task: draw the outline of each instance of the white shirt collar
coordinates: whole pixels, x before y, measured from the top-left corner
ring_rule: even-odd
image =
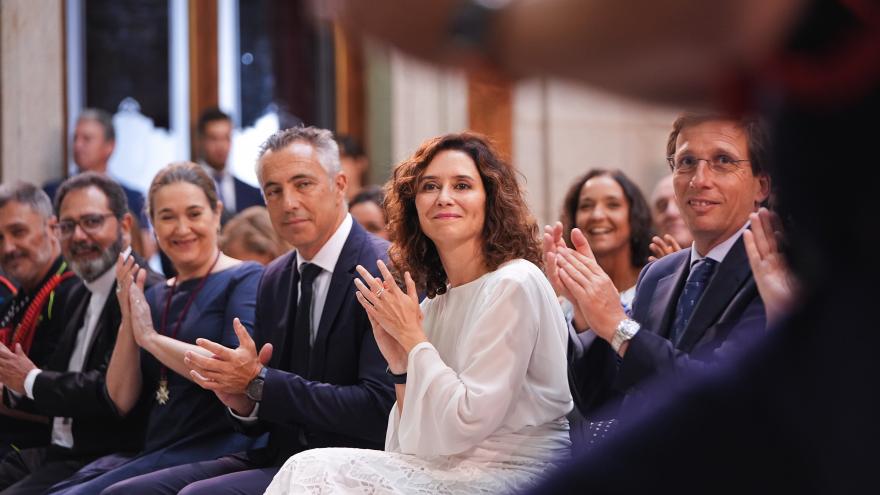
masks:
[[[116,277],[115,262],[110,268],[97,278],[90,282],[84,281],[84,284],[91,294],[109,294],[114,282],[116,281]],[[131,247],[127,247],[121,254],[127,258],[131,252]]]
[[[710,258],[720,264],[724,259],[737,240],[739,239],[742,234],[750,225],[750,221],[746,221],[746,223],[734,234],[719,244],[714,247],[706,254],[705,258]],[[692,244],[691,252],[690,265],[691,267],[698,261],[705,257],[698,254],[695,243]]]
[[[298,250],[296,256],[297,270],[301,271],[302,264],[308,262],[316,264],[325,271],[332,273],[337,263],[346,240],[351,230],[353,221],[350,214],[346,213],[345,217],[335,232],[321,248],[311,260],[304,260]]]

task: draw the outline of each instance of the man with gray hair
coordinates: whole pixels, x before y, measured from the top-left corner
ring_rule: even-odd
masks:
[[[59,241],[56,235],[57,224],[49,198],[42,190],[28,183],[0,184],[0,268],[18,283],[20,288],[17,294],[3,309],[0,319],[0,349],[22,356],[28,356],[30,360],[42,366],[53,352],[64,325],[62,315],[69,300],[69,292],[78,282],[61,256]],[[0,453],[14,447],[42,445],[48,442],[49,429],[44,420],[10,411],[4,405],[0,419]],[[8,400],[9,384],[3,386],[3,395]]]
[[[87,463],[99,456],[121,451],[130,451],[139,449],[144,426],[141,415],[135,414],[122,418],[104,401],[94,400],[104,393],[105,377],[121,320],[120,308],[114,293],[116,282],[114,266],[119,256],[131,254],[132,217],[128,210],[125,193],[119,185],[107,176],[93,172],[84,172],[65,181],[58,190],[55,201],[59,219],[58,228],[62,252],[74,272],[84,281],[71,289],[65,330],[58,338],[58,346],[46,365],[38,366],[26,356],[16,354],[0,347],[0,381],[22,396],[15,405],[16,409],[52,417],[51,443],[10,454],[0,464],[0,489],[4,495],[38,494],[70,476]],[[147,286],[162,280],[158,275],[149,273]]]
[[[394,399],[393,385],[374,338],[368,316],[355,297],[356,265],[376,267],[376,259],[387,259],[387,242],[367,232],[350,217],[345,204],[346,176],[340,170],[338,149],[330,131],[309,127],[297,127],[277,132],[263,144],[256,168],[274,229],[296,249],[276,259],[267,267],[258,289],[254,339],[245,338],[236,350],[200,340],[213,357],[206,359],[198,353],[187,353],[186,362],[196,383],[214,392],[229,409],[229,417],[243,433],[255,436],[268,432],[268,447],[218,459],[170,468],[120,482],[101,493],[105,494],[175,493],[188,494],[262,493],[288,457],[303,450],[324,447],[383,448],[388,415]]]

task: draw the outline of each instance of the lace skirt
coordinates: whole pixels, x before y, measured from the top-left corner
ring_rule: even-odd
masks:
[[[484,494],[505,493],[524,489],[535,483],[543,472],[552,467],[552,463],[533,458],[515,457],[497,461],[459,456],[440,456],[425,458],[403,453],[347,448],[325,448],[305,451],[290,458],[276,475],[265,493],[269,495],[298,494]]]

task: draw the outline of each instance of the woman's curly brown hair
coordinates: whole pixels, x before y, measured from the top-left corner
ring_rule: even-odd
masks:
[[[386,187],[385,207],[388,217],[391,242],[389,256],[399,274],[409,271],[417,285],[430,298],[446,292],[448,279],[435,245],[422,231],[415,203],[418,181],[430,162],[442,151],[455,150],[464,152],[473,159],[485,189],[486,201],[482,251],[486,267],[493,271],[503,263],[512,259],[523,258],[541,267],[542,261],[538,227],[527,206],[513,168],[503,160],[485,137],[474,133],[466,132],[435,137],[424,142],[412,156],[397,165]]]

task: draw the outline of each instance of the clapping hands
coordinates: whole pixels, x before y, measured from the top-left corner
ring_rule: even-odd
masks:
[[[383,278],[374,277],[360,264],[356,269],[365,281],[354,279],[357,288],[356,297],[366,311],[370,319],[376,341],[392,372],[405,373],[409,351],[416,345],[427,340],[422,328],[422,315],[418,300],[418,294],[413,280],[408,271],[404,275],[406,293],[399,288],[386,264],[380,260],[376,263]]]

